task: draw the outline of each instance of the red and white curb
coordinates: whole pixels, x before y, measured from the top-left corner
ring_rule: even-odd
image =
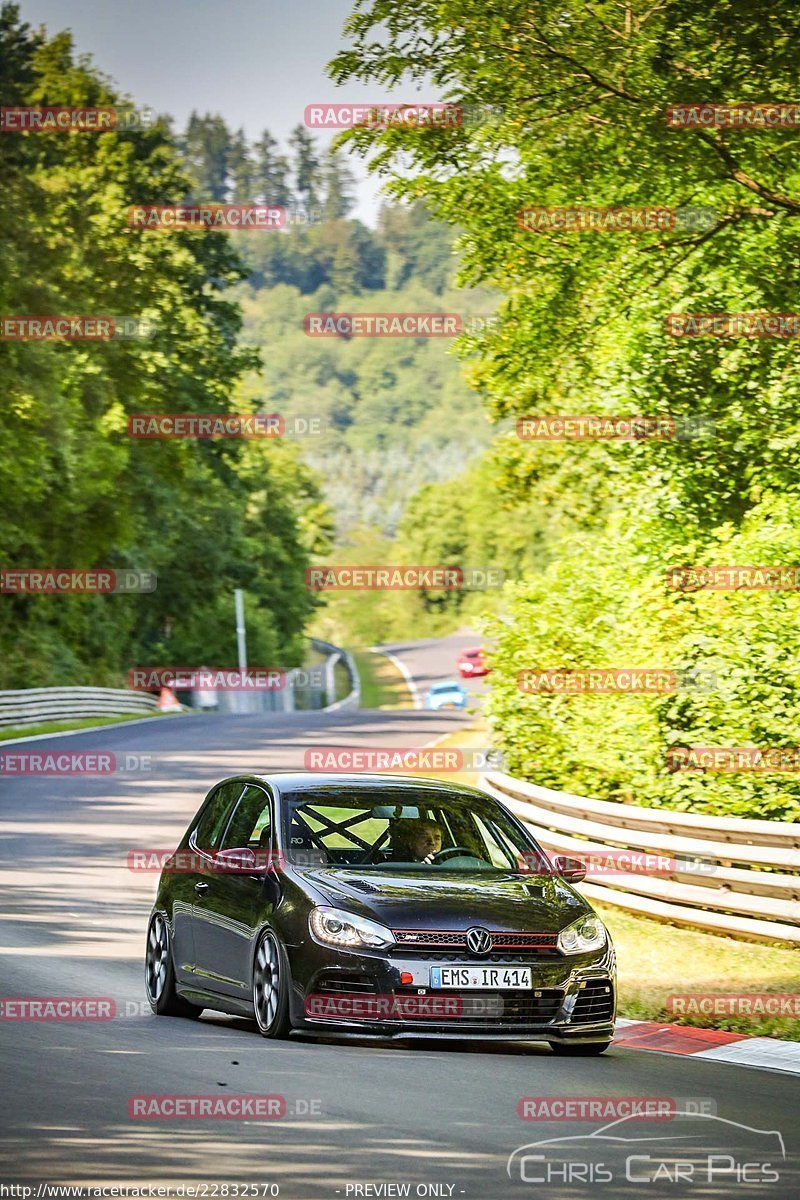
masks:
[[[625,1048],[691,1056],[709,1060],[729,1062],[738,1065],[800,1074],[800,1042],[791,1042],[768,1037],[752,1036],[695,1027],[618,1019],[614,1041]]]

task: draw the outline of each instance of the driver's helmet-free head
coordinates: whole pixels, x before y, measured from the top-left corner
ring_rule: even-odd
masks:
[[[393,851],[398,857],[409,860],[420,860],[430,854],[438,852],[442,847],[443,831],[441,826],[431,819],[419,818],[399,818],[392,823],[391,838]]]

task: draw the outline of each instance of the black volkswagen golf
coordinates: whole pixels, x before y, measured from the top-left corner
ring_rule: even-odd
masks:
[[[162,873],[146,939],[146,990],[154,1013],[195,1017],[205,1008],[254,1017],[263,1036],[277,1038],[291,1033],[390,1038],[449,1037],[548,1042],[556,1053],[594,1055],[606,1050],[614,1031],[616,958],[606,927],[572,885],[584,876],[580,861],[546,856],[524,826],[497,801],[478,790],[441,781],[391,775],[278,774],[237,776],[213,787]]]

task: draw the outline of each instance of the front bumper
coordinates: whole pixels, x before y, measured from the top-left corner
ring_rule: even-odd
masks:
[[[586,955],[528,957],[502,956],[502,964],[532,968],[532,988],[512,991],[461,991],[430,988],[430,967],[456,964],[493,965],[501,956],[479,960],[463,955],[418,955],[391,951],[385,954],[343,952],[308,943],[289,952],[293,981],[290,1016],[298,1033],[396,1039],[427,1037],[477,1037],[492,1040],[582,1042],[608,1040],[613,1036],[616,1002],[615,958],[612,945]]]

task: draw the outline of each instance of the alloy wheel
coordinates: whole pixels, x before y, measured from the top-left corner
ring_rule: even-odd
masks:
[[[151,923],[148,939],[146,962],[146,981],[148,993],[151,1001],[156,1002],[161,998],[166,980],[169,946],[168,934],[166,924],[161,914],[156,914]]]
[[[260,1028],[267,1033],[275,1022],[280,1000],[281,968],[279,950],[276,940],[270,932],[263,937],[257,952],[254,972],[253,991],[253,999],[256,1016]]]

